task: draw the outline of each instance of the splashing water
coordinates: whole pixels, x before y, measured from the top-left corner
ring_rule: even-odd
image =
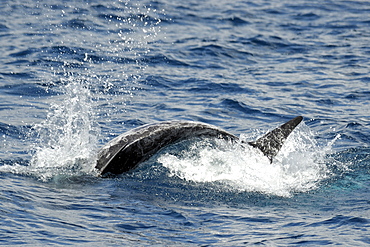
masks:
[[[84,174],[95,174],[92,165],[95,160],[95,155],[98,143],[100,130],[97,124],[96,117],[94,109],[95,103],[92,98],[91,91],[85,86],[88,84],[71,76],[63,81],[63,87],[60,88],[61,94],[52,98],[53,102],[45,120],[38,124],[34,125],[29,135],[29,140],[36,136],[37,141],[31,144],[31,159],[28,165],[14,163],[16,164],[1,166],[1,171],[34,176],[43,181],[47,181],[59,175],[74,176]]]
[[[79,16],[84,20],[92,20],[81,23],[84,25],[72,25],[76,21],[75,10],[80,9],[91,8],[90,3],[76,3],[72,6],[63,6],[62,15],[57,14],[60,25],[55,25],[55,20],[47,16],[54,16],[56,11],[61,11],[51,6],[44,11],[44,20],[49,20],[51,23],[45,22],[45,28],[59,38],[52,41],[52,50],[57,49],[58,53],[47,53],[47,61],[59,61],[61,66],[51,66],[52,76],[46,71],[44,81],[60,94],[50,98],[51,103],[45,120],[33,126],[28,139],[32,141],[31,148],[31,159],[28,165],[20,164],[5,165],[1,167],[2,171],[34,176],[45,182],[60,176],[95,175],[96,152],[99,142],[101,129],[98,125],[99,113],[109,120],[113,118],[116,111],[121,111],[122,103],[129,99],[122,99],[122,95],[132,97],[131,91],[135,90],[135,85],[146,67],[143,55],[147,55],[150,51],[147,44],[154,40],[160,30],[159,24],[161,20],[157,17],[157,10],[139,3],[127,1],[111,2],[108,7],[112,7],[112,11],[118,11],[117,15],[107,16],[103,21],[101,15]],[[67,27],[72,36],[63,38]],[[88,32],[94,28],[100,30],[103,25],[103,32]],[[83,47],[89,47],[89,49],[79,49],[79,44]],[[111,91],[115,91],[118,95],[111,95]],[[84,71],[80,71],[79,67],[84,67]],[[127,64],[120,61],[127,59]]]
[[[34,130],[38,133],[39,143],[34,146],[35,151],[30,163],[30,168],[36,171],[41,168],[44,172],[38,173],[42,180],[46,180],[50,178],[54,175],[55,170],[57,170],[76,174],[76,169],[88,173],[92,173],[92,164],[95,160],[95,151],[97,147],[99,135],[99,129],[96,125],[96,117],[94,113],[94,103],[91,97],[91,93],[82,80],[76,80],[72,77],[68,79],[63,88],[64,92],[62,103],[53,103],[46,119],[42,123],[35,125]]]
[[[170,176],[175,176],[189,181],[202,182],[215,182],[223,184],[228,189],[232,189],[238,191],[259,192],[273,195],[289,197],[296,192],[305,192],[317,188],[318,183],[322,180],[330,176],[330,172],[326,166],[324,160],[327,153],[330,152],[332,143],[324,148],[320,147],[316,142],[312,133],[305,124],[301,124],[288,138],[282,149],[272,164],[257,149],[247,146],[234,145],[221,140],[216,140],[214,144],[210,144],[209,141],[199,141],[191,144],[189,148],[176,155],[170,153],[166,153],[158,158],[158,161],[170,170]],[[241,139],[246,138],[242,136]]]

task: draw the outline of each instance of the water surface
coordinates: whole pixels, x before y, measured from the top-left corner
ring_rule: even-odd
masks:
[[[365,1],[233,1],[115,1],[61,1],[1,1],[0,6],[0,178],[2,182],[0,197],[0,245],[133,245],[230,246],[263,245],[272,246],[331,245],[358,246],[370,244],[368,229],[370,225],[370,150],[369,91],[370,51],[370,8]],[[192,140],[168,147],[130,173],[108,178],[97,177],[94,168],[96,151],[114,137],[137,126],[164,120],[193,120],[213,124],[251,141],[297,115],[304,115],[304,121],[288,140],[272,164],[252,151],[242,150],[228,143],[210,140]]]

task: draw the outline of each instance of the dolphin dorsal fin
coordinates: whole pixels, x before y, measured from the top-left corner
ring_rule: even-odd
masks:
[[[284,142],[290,134],[303,119],[302,115],[297,117],[289,121],[277,128],[269,132],[265,135],[257,140],[253,142],[248,142],[248,144],[252,146],[261,150],[262,152],[270,161],[272,163],[273,159],[277,154],[283,145]]]

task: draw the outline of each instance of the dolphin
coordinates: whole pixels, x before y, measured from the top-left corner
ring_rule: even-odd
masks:
[[[95,167],[100,175],[111,174],[119,174],[130,171],[135,168],[142,162],[147,160],[159,150],[167,146],[180,141],[196,137],[204,137],[224,139],[243,145],[247,144],[258,149],[269,159],[271,163],[283,145],[289,135],[302,120],[303,116],[298,116],[266,134],[255,141],[251,142],[241,142],[238,137],[224,130],[212,125],[204,123],[192,121],[167,121],[144,125],[126,132],[115,138],[102,147],[98,153],[96,166]]]

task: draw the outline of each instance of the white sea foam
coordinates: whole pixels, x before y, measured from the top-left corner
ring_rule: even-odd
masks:
[[[223,141],[217,141],[217,146],[210,145],[203,141],[193,143],[189,149],[183,151],[180,155],[176,155],[167,153],[162,155],[158,158],[159,162],[169,169],[171,176],[176,176],[182,179],[198,182],[216,182],[224,184],[229,189],[240,191],[258,192],[281,196],[290,196],[295,192],[305,192],[316,188],[319,182],[328,176],[329,172],[324,161],[326,155],[331,148],[330,144],[324,148],[320,147],[316,142],[313,134],[305,124],[301,124],[289,137],[280,152],[275,158],[272,164],[258,150],[248,146],[244,147],[227,143]]]

